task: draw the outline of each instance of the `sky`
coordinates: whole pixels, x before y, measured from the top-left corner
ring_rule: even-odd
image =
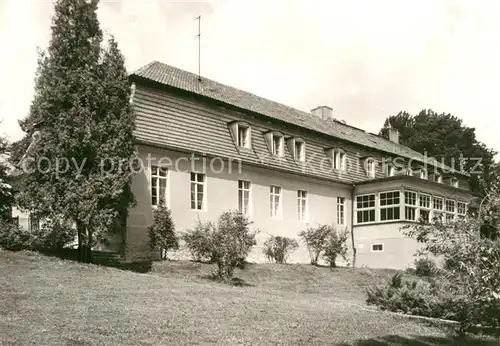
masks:
[[[197,16],[201,14],[201,75],[308,112],[320,104],[333,107],[335,117],[370,132],[378,133],[386,117],[404,110],[416,115],[422,108],[453,114],[475,129],[477,138],[500,153],[500,104],[497,100],[500,80],[500,0],[412,0],[346,0],[229,0],[195,1],[139,0],[101,1],[98,14],[102,29],[108,34],[114,35],[125,58],[129,73],[155,59],[195,73],[198,68]],[[14,141],[23,135],[16,121],[26,116],[33,96],[34,76],[37,65],[37,47],[45,50],[49,42],[53,3],[49,0],[0,0],[0,134]]]

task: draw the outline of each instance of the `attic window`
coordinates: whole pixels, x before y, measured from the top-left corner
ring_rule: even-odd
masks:
[[[420,171],[420,178],[423,179],[427,180],[428,178],[428,171],[424,168],[423,167]]]
[[[458,179],[453,177],[453,178],[450,179],[450,185],[453,187],[458,188],[459,184],[458,186]]]
[[[301,161],[301,162],[305,161],[305,144],[304,142],[299,140],[295,140],[294,143],[294,157],[296,161]]]
[[[247,123],[239,121],[234,121],[229,124],[229,128],[232,137],[235,143],[238,148],[244,148],[251,149],[251,127]]]
[[[271,151],[273,155],[278,156],[283,156],[284,151],[283,148],[283,136],[275,133],[273,133],[272,136],[271,147]]]
[[[247,125],[238,124],[237,134],[238,132],[237,141],[237,145],[240,147],[246,148],[250,148],[250,129]]]
[[[371,158],[367,158],[365,162],[365,169],[368,177],[371,178],[375,178],[375,160]]]
[[[436,172],[434,175],[434,181],[438,183],[442,183],[442,178],[441,174],[440,174]]]

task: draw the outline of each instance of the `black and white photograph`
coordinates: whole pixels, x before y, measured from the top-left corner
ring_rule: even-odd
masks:
[[[500,345],[500,9],[498,0],[0,0],[0,346],[27,345],[113,346],[118,345],[300,345],[375,346]]]

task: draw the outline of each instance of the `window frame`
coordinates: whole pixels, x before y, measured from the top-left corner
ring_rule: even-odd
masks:
[[[462,201],[457,200],[456,211],[457,209],[457,214],[460,216],[465,216],[467,213],[467,203]],[[464,206],[463,207],[463,213],[459,211],[461,210],[460,205]]]
[[[307,190],[297,190],[297,206],[298,220],[303,222],[307,222],[309,218],[308,215],[308,207],[309,201],[308,203],[309,194]],[[305,196],[300,196],[301,192],[305,194]],[[305,202],[303,206],[301,202]]]
[[[373,223],[377,221],[376,213],[377,205],[377,200],[376,193],[371,193],[367,194],[357,195],[355,198],[356,224],[368,224]],[[368,197],[373,196],[373,206],[365,207],[358,207],[358,198],[367,197],[368,195]],[[361,212],[364,216],[363,212],[368,212],[368,219],[370,219],[371,211],[373,211],[373,220],[367,221],[359,221],[359,212]],[[362,199],[361,204],[366,203]],[[367,203],[371,203],[370,199]]]
[[[407,221],[414,222],[418,221],[417,213],[419,205],[418,191],[408,190],[404,190],[404,220]],[[408,215],[412,213],[413,213],[414,217],[413,219],[409,218],[408,219]],[[409,199],[406,194],[410,195],[414,195],[414,198]],[[408,203],[408,200],[414,200],[415,204]],[[411,211],[411,213],[408,212]]]
[[[425,193],[419,193],[418,199],[419,199],[418,205],[419,207],[419,220],[422,221],[422,211],[424,211],[429,214],[428,215],[428,219],[423,221],[427,222],[425,223],[430,223],[432,218],[432,206],[433,196],[429,194]],[[423,198],[427,198],[428,204],[427,206],[422,203]]]
[[[371,246],[371,252],[384,252],[384,243],[372,243]],[[381,246],[381,249],[379,250],[375,250],[374,247],[375,246]]]
[[[376,177],[376,163],[375,159],[371,158],[367,158],[369,159],[366,159],[366,173],[368,178],[373,179]],[[370,171],[370,167],[371,165],[373,169],[371,170]]]
[[[284,156],[284,136],[280,134],[275,133],[271,133],[271,152],[273,156],[282,157]],[[279,141],[279,144],[278,151],[276,151],[276,147],[275,139],[276,137]]]
[[[280,220],[283,218],[282,207],[283,203],[282,199],[283,193],[282,187],[277,185],[270,185],[269,193],[270,199],[270,215],[271,219],[276,220]],[[278,189],[280,193],[277,193],[273,192],[273,188]],[[277,208],[273,208],[276,203],[276,196],[278,199]]]
[[[379,218],[380,222],[387,222],[401,220],[401,214],[400,210],[401,204],[401,190],[389,190],[387,191],[383,191],[379,192],[378,200]],[[382,201],[394,200],[395,199],[394,195],[392,198],[383,198],[382,195],[395,194],[393,193],[397,193],[397,204],[394,203],[382,205]],[[388,218],[388,210],[392,210],[393,216],[395,215],[394,211],[397,211],[398,218]],[[385,211],[385,215],[386,219],[382,220],[382,213],[383,209]]]
[[[346,198],[344,197],[339,197],[338,195],[337,199],[337,203],[336,207],[337,211],[337,225],[344,226],[346,225],[345,210],[346,212]]]
[[[250,149],[251,147],[251,130],[250,126],[241,123],[237,123],[236,130],[236,143],[239,148],[243,148]],[[244,143],[241,143],[240,138],[240,130],[244,128],[245,134]]]
[[[168,167],[155,165],[150,165],[149,185],[149,189],[151,198],[150,199],[151,206],[155,208],[159,206],[161,198],[160,194],[161,188],[161,181],[165,181],[164,192],[164,197],[163,195],[165,206],[170,207],[170,202],[168,196],[170,170]],[[156,180],[155,189],[156,193],[156,197],[153,194],[153,182],[154,178]],[[166,171],[165,175],[160,175],[161,169]],[[153,204],[153,198],[155,197],[155,201]]]
[[[332,168],[335,170],[342,171],[346,171],[346,153],[343,149],[337,148],[333,149],[332,150]]]
[[[251,181],[242,179],[238,179],[238,209],[243,215],[250,216],[252,215],[252,185]],[[246,212],[244,211],[245,207],[244,203],[245,199],[245,192],[249,193],[248,194],[248,204],[246,207]],[[243,185],[248,182],[248,188],[247,188]],[[241,206],[240,204],[241,201]]]
[[[293,144],[294,146],[294,159],[295,161],[304,162],[306,161],[306,154],[305,141],[299,139],[295,139]],[[297,152],[297,145],[301,146],[300,147],[299,152]]]
[[[444,208],[445,218],[446,223],[450,223],[455,221],[457,217],[457,201],[452,199],[445,199],[445,204]],[[453,211],[451,211],[448,209],[449,203],[447,202],[453,202],[451,203],[453,206]],[[451,216],[451,220],[447,219]]]
[[[207,197],[207,179],[206,174],[201,172],[191,171],[190,174],[190,209],[193,211],[202,212],[207,211],[207,207],[206,203]],[[203,186],[202,191],[201,208],[197,208],[199,200],[198,198],[199,190],[199,185]],[[193,183],[195,188],[194,194],[195,198],[194,200],[195,208],[193,208]],[[203,179],[201,182],[197,180],[200,175]],[[193,173],[195,175],[195,179],[193,182]]]

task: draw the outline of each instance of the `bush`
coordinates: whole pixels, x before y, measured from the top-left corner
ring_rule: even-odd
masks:
[[[216,223],[208,222],[198,222],[197,226],[192,230],[188,231],[183,237],[195,258],[204,259],[209,259],[217,265],[217,271],[215,274],[218,279],[224,281],[231,281],[236,267],[241,266],[256,242],[255,237],[257,232],[251,232],[249,228],[250,222],[245,215],[237,211],[229,211],[221,214]]]
[[[30,246],[32,238],[30,233],[26,230],[10,222],[2,221],[0,224],[0,247],[7,250],[15,251],[26,250],[30,249]]]
[[[415,273],[417,276],[424,277],[432,277],[436,275],[438,270],[438,268],[435,261],[429,258],[420,258],[415,260]]]
[[[162,260],[167,258],[167,252],[170,250],[177,250],[179,247],[178,239],[175,233],[175,227],[171,216],[171,212],[165,205],[162,199],[158,208],[154,210],[153,223],[148,229],[150,240],[149,242],[151,249],[160,249],[160,257]]]
[[[0,246],[5,249],[13,251],[28,250],[43,252],[56,252],[66,247],[74,241],[76,236],[76,231],[58,220],[57,221],[45,220],[41,228],[37,230],[29,231],[12,223],[0,223]]]
[[[75,241],[76,235],[76,230],[67,223],[54,218],[54,220],[46,219],[39,229],[31,232],[30,249],[35,251],[44,252],[57,252],[65,248]]]
[[[347,262],[347,255],[348,249],[346,243],[349,236],[347,229],[340,233],[332,229],[327,236],[323,251],[323,257],[328,264],[332,267],[336,267],[336,260],[340,255]]]
[[[181,235],[181,238],[185,243],[194,261],[201,262],[208,262],[213,263],[214,259],[213,260],[212,248],[210,245],[210,241],[212,232],[215,227],[214,223],[198,221],[196,225],[193,229],[187,231]]]
[[[298,242],[294,239],[286,237],[276,236],[270,236],[270,238],[266,240],[263,246],[263,252],[266,256],[269,261],[274,261],[279,264],[285,264],[290,254],[291,253],[296,250],[299,246]]]
[[[319,225],[316,227],[308,227],[305,231],[301,231],[298,235],[302,238],[308,249],[312,265],[317,265],[320,256],[323,255],[323,257],[332,267],[336,267],[336,258],[341,255],[345,260],[348,251],[346,243],[349,234],[347,229],[339,234],[333,226],[327,225]]]
[[[320,225],[316,227],[309,227],[305,230],[300,232],[298,235],[302,238],[308,249],[310,257],[311,264],[317,265],[320,256],[323,251],[329,235],[333,228],[332,226],[326,225]]]

